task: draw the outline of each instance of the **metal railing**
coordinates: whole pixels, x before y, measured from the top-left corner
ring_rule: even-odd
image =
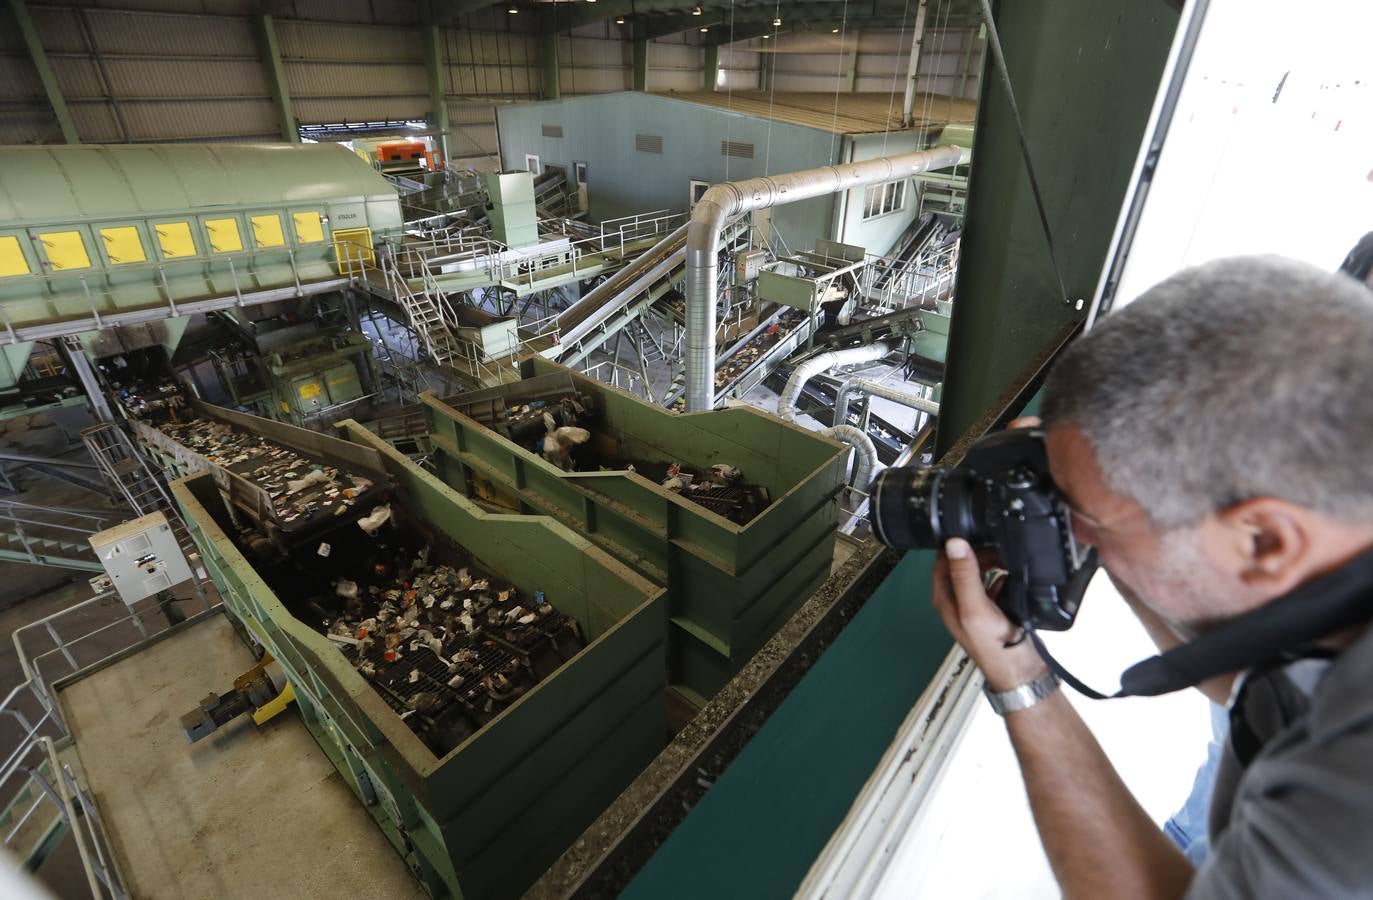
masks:
[[[58,685],[90,674],[167,636],[219,613],[222,604],[201,595],[202,610],[174,626],[160,611],[161,604],[147,601],[129,607],[111,590],[18,628],[12,638],[25,680],[10,690],[0,705],[0,808],[7,814],[0,835],[6,848],[23,858],[54,842],[63,833],[73,837],[92,898],[123,900],[127,895],[113,861],[107,830],[92,797],[60,754],[73,740],[57,697]]]
[[[16,541],[0,541],[0,549],[7,549],[6,544],[18,543],[21,552],[26,554],[30,563],[37,565],[63,565],[63,560],[72,567],[99,571],[100,567],[86,545],[90,536],[133,515],[127,510],[98,511],[36,505],[12,500],[2,500],[0,504],[0,531],[12,535]],[[89,558],[83,558],[77,554],[87,554]],[[82,524],[72,524],[73,518]]]
[[[891,311],[917,306],[929,306],[935,299],[944,299],[953,286],[958,260],[958,245],[924,251],[911,260],[903,262],[897,259],[869,255],[859,281],[860,291],[867,300],[867,305]]]

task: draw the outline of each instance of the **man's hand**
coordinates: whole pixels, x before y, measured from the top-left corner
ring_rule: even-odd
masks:
[[[992,691],[1007,691],[1038,678],[1047,671],[1047,666],[1029,641],[1022,641],[1014,646],[1005,646],[1019,637],[1019,630],[994,603],[984,588],[980,566],[969,544],[961,538],[950,538],[936,563],[934,571],[933,604],[948,630],[983,672],[988,686]]]

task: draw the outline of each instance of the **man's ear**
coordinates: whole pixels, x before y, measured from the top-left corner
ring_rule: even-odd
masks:
[[[1217,517],[1225,532],[1227,548],[1236,562],[1239,576],[1246,585],[1270,593],[1284,593],[1296,587],[1306,576],[1313,548],[1310,515],[1307,510],[1277,498],[1257,498],[1238,503],[1218,513]]]

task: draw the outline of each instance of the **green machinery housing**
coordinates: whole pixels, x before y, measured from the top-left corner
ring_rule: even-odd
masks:
[[[403,219],[397,194],[387,180],[354,154],[335,144],[278,145],[184,144],[0,147],[0,326],[11,344],[71,333],[337,289],[350,265],[374,260],[376,245],[400,241]]]
[[[373,347],[367,337],[357,332],[339,328],[320,333],[311,325],[307,325],[310,336],[286,343],[255,347],[251,352],[235,347],[211,351],[210,357],[219,380],[233,404],[250,410],[256,414],[311,428],[326,421],[349,405],[371,394],[379,382]]]
[[[175,480],[171,488],[208,570],[234,619],[283,665],[312,735],[430,894],[437,898],[505,898],[519,896],[666,744],[664,592],[565,527],[543,516],[488,514],[350,420],[339,427],[355,444],[348,457],[370,453],[395,483],[394,509],[432,534],[451,537],[487,569],[526,591],[542,590],[551,604],[580,621],[588,642],[583,650],[443,758],[436,757],[325,636],[295,618],[229,536],[235,529],[212,472]],[[313,446],[337,439],[306,431],[301,442]],[[270,422],[273,439],[281,440],[292,427]]]
[[[748,407],[677,415],[558,364],[535,357],[521,362],[520,375],[526,381],[553,375],[569,378],[579,391],[602,398],[603,429],[614,438],[623,458],[683,463],[704,469],[721,462],[739,467],[747,480],[767,487],[773,502],[745,525],[738,525],[631,471],[566,472],[430,394],[422,394],[433,451],[430,460],[442,479],[471,496],[501,499],[517,509],[553,516],[668,591],[669,676],[674,690],[699,708],[744,664],[831,572],[839,494],[843,488],[848,449],[819,435]],[[520,395],[518,382],[496,390],[514,402]]]

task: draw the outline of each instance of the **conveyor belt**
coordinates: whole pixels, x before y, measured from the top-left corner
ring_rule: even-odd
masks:
[[[833,409],[840,381],[825,375],[814,376],[807,382],[798,398],[798,409],[826,425],[833,425]],[[868,417],[868,435],[873,441],[880,461],[885,465],[892,465],[914,440],[914,436],[877,415],[873,414]],[[769,375],[765,383],[773,390],[780,393],[791,374],[791,367],[781,367]],[[865,399],[850,403],[850,424],[856,424],[860,419]]]

